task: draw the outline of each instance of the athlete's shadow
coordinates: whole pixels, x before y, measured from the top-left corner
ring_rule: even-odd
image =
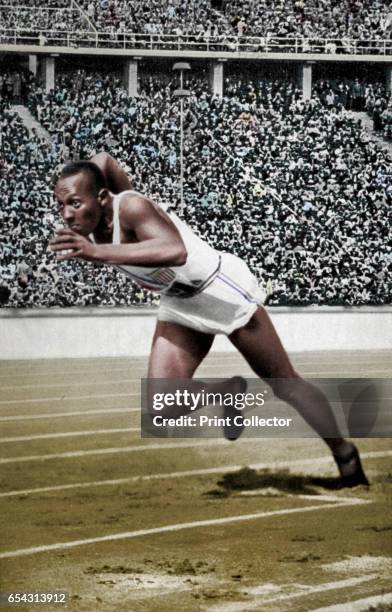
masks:
[[[301,494],[316,495],[320,493],[317,489],[321,488],[329,490],[337,490],[342,488],[342,483],[340,477],[318,477],[308,476],[292,473],[287,470],[263,470],[259,471],[249,468],[243,468],[237,471],[225,474],[217,484],[228,493],[239,491],[253,491],[267,489],[276,489],[285,493],[294,494]]]

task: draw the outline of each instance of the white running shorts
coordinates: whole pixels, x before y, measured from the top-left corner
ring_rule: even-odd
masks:
[[[265,291],[260,287],[256,278],[249,269],[246,263],[236,256],[223,252],[220,271],[212,283],[201,293],[189,298],[180,298],[161,294],[160,306],[158,312],[158,320],[173,322],[209,334],[221,334],[230,335],[233,331],[242,327],[249,321],[258,307],[264,303],[266,295]]]

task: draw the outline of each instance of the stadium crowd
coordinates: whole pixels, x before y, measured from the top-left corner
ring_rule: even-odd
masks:
[[[0,100],[4,102],[10,102],[16,104],[26,102],[32,88],[36,88],[38,85],[38,81],[31,72],[22,70],[15,72],[14,70],[2,67],[0,70]]]
[[[375,96],[381,94],[386,95],[386,90],[385,85],[381,82],[376,80],[372,82],[369,78],[365,79],[354,78],[350,80],[346,78],[342,79],[336,78],[334,79],[317,79],[313,84],[313,93],[316,93],[324,105],[331,108],[340,106],[346,109],[356,111],[363,111],[369,106],[369,100]]]
[[[187,83],[192,95],[185,103],[184,140],[185,177],[183,218],[215,246],[241,255],[267,287],[269,304],[361,304],[390,302],[389,272],[392,258],[387,221],[391,214],[392,188],[390,177],[391,158],[371,141],[356,119],[340,105],[329,107],[316,94],[310,102],[304,102],[294,81],[264,78],[253,80],[232,75],[226,79],[223,99],[213,98],[206,87],[207,78],[200,75]],[[143,304],[156,302],[157,298],[139,289],[114,270],[78,262],[57,263],[47,249],[47,242],[59,220],[51,194],[52,171],[68,159],[88,156],[105,149],[122,162],[133,177],[135,188],[163,203],[179,206],[178,176],[179,106],[172,94],[177,84],[171,75],[145,76],[141,81],[139,98],[128,98],[117,75],[104,76],[82,71],[60,75],[55,89],[48,94],[32,81],[29,91],[29,107],[50,134],[51,143],[44,142],[34,133],[30,136],[6,100],[1,103],[2,128],[0,182],[3,243],[0,285],[10,288],[9,306],[43,306]]]
[[[302,36],[306,38],[320,37],[341,40],[344,46],[345,39],[369,39],[381,36],[385,38],[391,28],[392,20],[390,0],[301,0],[278,1],[263,0],[256,2],[249,0],[243,1],[235,0],[225,4],[227,11],[226,15],[231,25],[236,27],[238,35],[255,34],[264,31],[273,35],[282,37],[295,36]]]
[[[366,100],[366,109],[369,115],[373,118],[374,130],[387,139],[392,141],[392,98],[388,93],[384,85],[380,83],[368,89]]]
[[[223,34],[234,34],[238,36],[263,36],[268,35],[285,37],[294,36],[332,38],[350,38],[363,39],[383,37],[391,30],[392,20],[392,9],[390,0],[331,0],[290,0],[284,2],[280,0],[236,0],[229,2],[211,2],[211,0],[153,0],[148,3],[129,2],[125,0],[78,0],[99,30],[138,32],[156,35],[163,34],[195,35],[205,38],[213,38]]]
[[[86,31],[93,29],[87,18],[76,4],[72,4],[69,0],[50,0],[43,5],[35,0],[19,0],[11,2],[6,0],[0,0],[0,43],[14,42],[14,31],[23,36],[32,43],[38,42],[43,46],[52,39],[71,31]]]
[[[145,44],[146,39],[137,36],[147,35],[150,42],[157,41],[164,35],[174,35],[193,44],[200,42],[227,48],[246,42],[244,37],[256,37],[252,44],[255,49],[264,49],[277,38],[283,39],[296,38],[302,39],[301,50],[306,51],[309,43],[315,44],[317,40],[330,39],[327,47],[320,41],[320,51],[351,53],[358,42],[362,51],[382,52],[383,46],[382,41],[392,37],[392,0],[266,0],[253,0],[222,2],[215,0],[153,0],[144,3],[137,0],[79,0],[70,5],[61,0],[51,0],[44,8],[34,0],[19,0],[11,6],[4,0],[0,9],[0,25],[18,31],[30,29],[34,31],[53,29],[53,34],[45,33],[45,37],[49,38],[62,32],[83,31],[106,33],[108,45],[124,40],[121,35],[128,32],[136,35],[136,39],[127,38],[127,44]]]
[[[86,27],[86,20],[82,13],[76,9],[35,6],[32,8],[25,6],[18,8],[12,7],[5,5],[0,5],[0,19],[1,27],[6,29],[24,31],[32,30],[35,31],[43,31],[56,30],[61,31],[74,30],[78,30]]]

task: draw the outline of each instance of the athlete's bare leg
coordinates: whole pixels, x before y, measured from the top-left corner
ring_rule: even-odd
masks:
[[[169,379],[167,383],[167,392],[172,391],[170,379],[188,379],[186,386],[187,391],[196,392],[205,389],[212,393],[233,393],[243,391],[242,383],[235,377],[222,382],[205,384],[191,380],[196,370],[208,353],[214,340],[214,335],[207,334],[170,322],[158,321],[153,339],[148,371],[148,379]],[[174,406],[160,411],[161,416],[175,417],[187,413],[185,408]],[[160,390],[165,389],[161,384]],[[175,389],[180,388],[177,383]]]
[[[307,422],[324,440],[331,450],[336,460],[342,476],[349,476],[358,469],[359,458],[354,454],[355,446],[343,439],[340,432],[330,405],[324,394],[315,386],[301,378],[299,374],[295,371],[267,313],[263,308],[259,308],[246,326],[235,331],[229,338],[234,345],[243,355],[257,375],[270,384],[276,396],[282,399],[295,408]]]
[[[207,355],[212,345],[214,339],[213,335],[206,334],[171,322],[157,321],[156,327],[153,339],[151,352],[149,360],[148,374],[148,378],[192,378],[196,369]]]

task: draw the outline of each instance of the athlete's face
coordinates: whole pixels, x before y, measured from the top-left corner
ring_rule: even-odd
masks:
[[[96,194],[96,189],[90,177],[88,172],[81,172],[77,174],[66,178],[59,179],[55,187],[55,196],[59,204],[60,213],[67,226],[74,231],[82,235],[87,236],[96,229],[102,216],[102,208],[100,200],[100,194]]]

